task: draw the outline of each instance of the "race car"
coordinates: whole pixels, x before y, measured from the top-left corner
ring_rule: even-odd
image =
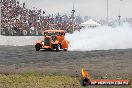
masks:
[[[43,39],[36,42],[35,47],[36,51],[39,51],[40,49],[51,50],[56,50],[57,51],[62,50],[67,51],[68,47],[68,43],[69,43],[65,38],[65,31],[63,30],[45,30],[44,33],[44,38]]]

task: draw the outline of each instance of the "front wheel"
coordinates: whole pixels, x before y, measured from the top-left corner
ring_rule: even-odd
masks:
[[[36,51],[39,51],[41,47],[39,44],[36,44],[35,47]]]
[[[56,51],[59,51],[60,49],[60,44],[57,44],[56,47]]]

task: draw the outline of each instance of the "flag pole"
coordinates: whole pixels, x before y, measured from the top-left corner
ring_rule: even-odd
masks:
[[[109,0],[107,0],[107,26],[109,23]]]

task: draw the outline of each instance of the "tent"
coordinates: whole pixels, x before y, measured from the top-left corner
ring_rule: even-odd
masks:
[[[91,19],[85,22],[80,24],[80,26],[89,27],[96,27],[102,25],[97,22]]]

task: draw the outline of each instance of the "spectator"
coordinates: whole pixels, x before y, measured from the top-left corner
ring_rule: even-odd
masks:
[[[37,8],[32,9],[34,10],[28,9],[27,10],[26,5],[24,2],[21,7],[20,5],[21,5],[19,1],[13,0],[3,0],[2,3],[1,12],[2,10],[1,15],[1,20],[2,34],[7,35],[38,35],[42,33],[45,29],[62,29],[67,31],[67,28],[71,25],[70,22],[71,22],[70,17],[69,17],[66,15],[61,16],[59,13],[54,17],[53,17],[54,15],[53,14],[48,16],[46,16],[45,11],[39,10],[37,10]],[[52,23],[52,27],[51,25]]]

